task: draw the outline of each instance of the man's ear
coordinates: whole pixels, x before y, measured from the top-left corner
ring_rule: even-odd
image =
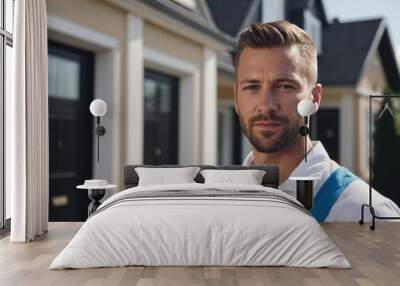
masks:
[[[234,101],[235,110],[238,115],[239,113],[237,103],[237,85],[236,81],[233,85]]]
[[[314,113],[316,113],[318,111],[322,97],[323,92],[322,85],[319,83],[317,83],[314,87],[311,92],[313,105],[314,107]]]

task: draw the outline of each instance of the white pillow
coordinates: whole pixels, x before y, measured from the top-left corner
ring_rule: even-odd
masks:
[[[188,167],[166,168],[158,168],[136,167],[135,170],[138,174],[139,178],[138,186],[153,185],[176,184],[191,183],[195,183],[194,179],[201,168],[197,167]]]
[[[221,170],[208,169],[200,171],[200,172],[204,178],[206,183],[227,183],[244,184],[257,185],[261,185],[264,176],[266,172],[262,170],[251,170],[253,169],[245,170]]]

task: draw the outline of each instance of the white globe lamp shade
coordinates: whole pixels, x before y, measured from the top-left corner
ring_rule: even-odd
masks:
[[[107,106],[105,102],[106,101],[104,101],[100,99],[96,99],[92,101],[90,105],[90,111],[93,115],[94,116],[104,116],[107,110]]]
[[[298,104],[297,109],[299,114],[304,117],[311,115],[313,112],[313,102],[309,99],[302,99]]]

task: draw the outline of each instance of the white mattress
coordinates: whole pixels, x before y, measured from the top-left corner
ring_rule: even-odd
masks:
[[[135,265],[158,266],[278,266],[350,268],[350,264],[313,217],[294,205],[282,202],[285,200],[300,204],[293,198],[276,189],[253,185],[211,184],[193,184],[135,187],[116,194],[105,201],[99,208],[98,212],[86,221],[72,240],[50,265],[50,269],[103,267]],[[208,192],[204,189],[212,189],[223,192],[245,190],[264,191],[281,198],[281,200],[246,197],[200,197],[182,196],[155,198],[146,198],[127,200],[122,199],[138,192],[174,190]]]

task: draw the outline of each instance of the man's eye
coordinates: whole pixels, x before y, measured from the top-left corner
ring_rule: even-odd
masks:
[[[247,85],[249,86],[245,86],[244,89],[245,90],[254,90],[258,89],[258,85]]]
[[[286,84],[279,84],[275,86],[277,89],[283,89],[287,90],[294,89],[296,88],[292,85]]]

